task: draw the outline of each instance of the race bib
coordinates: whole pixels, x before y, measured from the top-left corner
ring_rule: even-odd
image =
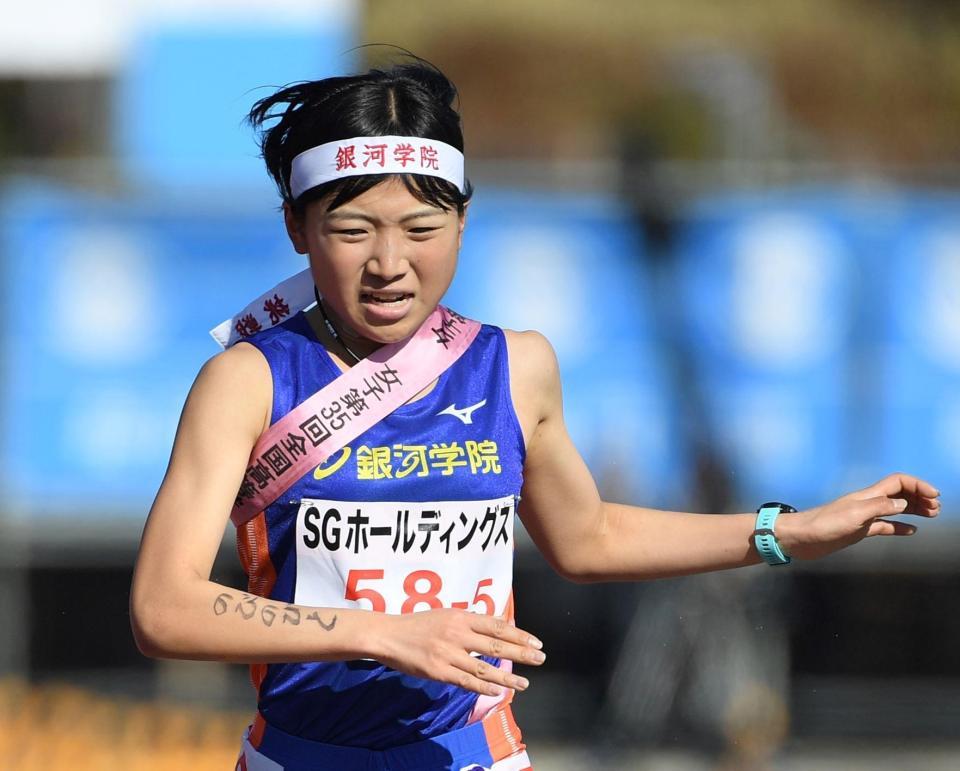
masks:
[[[512,584],[515,497],[510,496],[480,501],[417,502],[354,502],[302,499],[296,522],[297,576],[295,603],[311,606],[353,608],[400,614],[439,608],[457,608],[489,615],[505,614]]]

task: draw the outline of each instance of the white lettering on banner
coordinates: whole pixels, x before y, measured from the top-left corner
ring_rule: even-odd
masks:
[[[504,614],[512,587],[513,531],[516,500],[513,496],[481,501],[407,502],[354,502],[302,499],[296,521],[297,579],[294,603],[322,607],[357,608],[397,614],[443,607],[494,615]]]

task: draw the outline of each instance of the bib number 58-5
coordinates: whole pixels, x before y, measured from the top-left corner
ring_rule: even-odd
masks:
[[[425,605],[430,609],[438,609],[444,607],[439,595],[443,587],[442,577],[434,571],[421,569],[410,572],[403,580],[404,601],[401,608],[401,614],[413,613]],[[384,580],[384,569],[351,569],[348,574],[345,589],[344,599],[351,601],[366,600],[374,612],[386,612],[386,600],[382,594],[374,588],[359,586],[360,582],[375,582]],[[451,603],[451,607],[485,614],[492,616],[495,612],[495,603],[492,596],[483,590],[493,585],[493,578],[479,579],[472,601],[456,601]]]

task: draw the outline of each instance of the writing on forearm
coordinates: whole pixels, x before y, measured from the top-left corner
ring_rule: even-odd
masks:
[[[228,602],[232,599],[232,595],[226,593],[222,593],[216,597],[214,603],[214,613],[219,616],[220,616],[226,613],[228,609]]]
[[[240,615],[244,620],[250,620],[258,617],[262,624],[267,627],[271,627],[282,610],[282,624],[290,624],[295,626],[301,623],[301,612],[299,608],[289,605],[282,607],[268,603],[259,608],[258,603],[262,598],[244,592],[241,597],[233,607],[233,612]],[[213,603],[213,610],[216,616],[222,616],[230,611],[231,605],[235,598],[232,594],[225,592],[218,594]],[[314,620],[326,631],[332,631],[336,625],[337,619],[336,613],[329,622],[324,621],[318,611],[314,611],[306,616],[306,620]]]
[[[335,627],[337,619],[335,614],[329,623],[325,623],[320,616],[319,611],[315,611],[307,616],[307,620],[314,620],[326,631],[330,631]]]
[[[261,611],[260,615],[264,626],[271,627],[276,617],[277,607],[273,605],[266,605]]]
[[[257,597],[245,594],[242,600],[236,605],[235,612],[240,614],[245,620],[249,620],[256,614],[257,606]]]

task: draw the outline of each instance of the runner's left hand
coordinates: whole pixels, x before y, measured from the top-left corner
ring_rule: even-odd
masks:
[[[914,525],[887,518],[894,515],[907,514],[930,518],[937,516],[941,508],[938,490],[927,482],[909,475],[897,473],[889,476],[868,487],[841,497],[827,504],[793,514],[783,514],[776,520],[775,531],[781,548],[792,557],[800,559],[816,559],[860,541],[866,537],[880,535],[910,536],[917,530]]]

